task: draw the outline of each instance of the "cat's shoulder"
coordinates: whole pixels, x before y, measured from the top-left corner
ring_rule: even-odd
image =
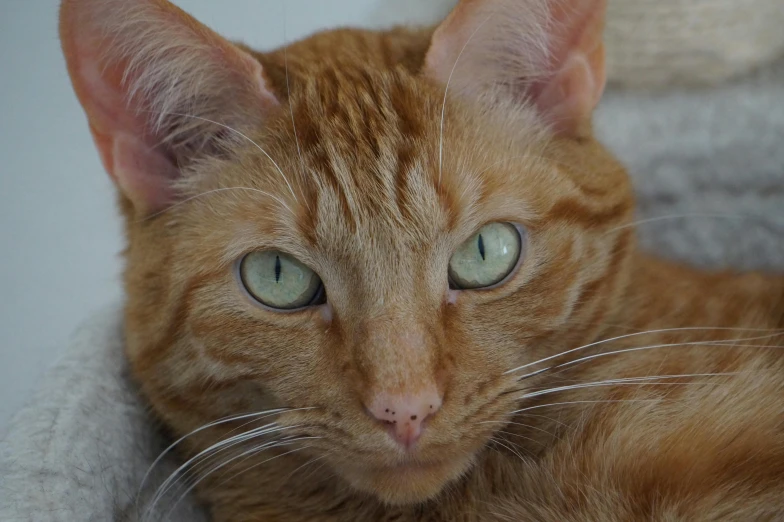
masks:
[[[678,520],[775,520],[784,510],[781,480],[784,475],[784,372],[780,361],[761,357],[748,359],[739,372],[684,387],[673,395],[635,392],[634,399],[599,408],[589,408],[579,420],[578,425],[538,458],[526,463],[521,485],[492,510],[499,520],[583,521]]]

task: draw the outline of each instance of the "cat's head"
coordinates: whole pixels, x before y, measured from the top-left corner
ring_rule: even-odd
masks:
[[[324,33],[272,53],[257,54],[218,36],[164,0],[64,0],[60,29],[69,70],[105,167],[117,185],[127,228],[127,350],[135,375],[157,412],[178,432],[185,433],[219,417],[274,408],[295,408],[276,419],[299,437],[312,437],[296,448],[319,459],[350,484],[393,504],[430,498],[464,471],[513,411],[526,384],[518,377],[538,367],[508,371],[583,342],[611,317],[624,286],[632,236],[626,228],[633,206],[626,172],[591,136],[590,117],[603,89],[602,0],[464,0],[436,30],[378,34],[347,30]]]

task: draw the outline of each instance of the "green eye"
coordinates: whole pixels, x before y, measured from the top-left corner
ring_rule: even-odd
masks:
[[[521,233],[517,226],[508,223],[492,223],[483,227],[472,237],[458,248],[451,258],[449,265],[450,286],[455,289],[474,289],[490,287],[504,280],[517,266],[521,255],[522,247]]]
[[[275,309],[290,310],[323,303],[324,299],[323,285],[318,275],[312,270],[294,258],[280,251],[257,251],[247,255],[242,259],[239,269],[242,284],[250,295],[262,304]]]

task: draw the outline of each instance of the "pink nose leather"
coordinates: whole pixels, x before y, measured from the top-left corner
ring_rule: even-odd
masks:
[[[405,448],[410,449],[420,437],[423,429],[423,421],[440,410],[442,399],[434,389],[413,394],[404,394],[394,395],[382,393],[375,397],[368,409],[371,415],[388,426],[391,437]]]

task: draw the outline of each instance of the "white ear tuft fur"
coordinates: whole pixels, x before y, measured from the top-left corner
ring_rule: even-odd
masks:
[[[218,137],[226,134],[224,126],[239,128],[262,124],[265,114],[278,103],[266,83],[260,62],[207,28],[166,0],[64,0],[61,8],[60,31],[63,48],[75,90],[87,114],[93,134],[106,168],[133,203],[150,210],[170,200],[169,185],[176,170],[192,158],[218,145]],[[161,169],[167,161],[173,168]]]
[[[205,139],[202,131],[211,126],[210,122],[180,117],[176,114],[189,114],[223,123],[232,126],[255,115],[255,119],[260,120],[265,110],[277,102],[265,84],[261,66],[257,61],[214,33],[191,19],[184,18],[173,24],[171,18],[179,14],[151,2],[123,2],[120,8],[113,5],[119,2],[99,2],[105,8],[90,15],[100,22],[108,43],[100,58],[103,64],[127,62],[123,77],[129,101],[137,103],[139,109],[151,112],[152,130],[172,144],[186,144]]]

